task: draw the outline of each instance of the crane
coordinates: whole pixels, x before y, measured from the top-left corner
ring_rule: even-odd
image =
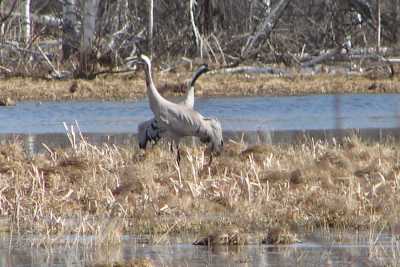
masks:
[[[151,60],[145,55],[139,55],[141,56],[134,61],[144,66],[145,78],[150,109],[151,109],[157,122],[157,126],[161,134],[169,136],[176,147],[177,151],[177,161],[179,165],[180,160],[179,143],[182,138],[188,136],[194,136],[199,138],[202,143],[207,143],[209,146],[212,152],[218,153],[222,150],[223,144],[222,127],[218,119],[205,117],[195,110],[185,105],[181,105],[170,101],[161,96],[154,84],[151,71]],[[211,154],[210,163],[213,156]]]
[[[160,128],[156,119],[152,118],[143,122],[138,125],[138,135],[139,147],[142,149],[146,149],[147,143],[152,142],[157,143],[160,139],[164,137],[164,133],[160,131]],[[194,105],[194,87],[197,80],[201,75],[209,71],[207,64],[203,64],[195,71],[189,84],[188,83],[189,88],[186,94],[184,99],[180,102],[178,102],[179,105],[183,105],[193,109]]]

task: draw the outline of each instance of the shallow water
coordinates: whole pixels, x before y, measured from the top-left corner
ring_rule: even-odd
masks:
[[[290,245],[261,245],[257,243],[237,248],[233,247],[221,246],[213,248],[193,246],[190,240],[184,240],[172,239],[161,244],[143,243],[140,239],[130,236],[123,236],[121,244],[104,249],[94,245],[94,238],[79,239],[77,243],[73,244],[73,237],[58,240],[59,243],[68,240],[72,243],[60,245],[53,245],[50,249],[44,246],[30,245],[31,239],[23,239],[10,242],[9,237],[2,237],[0,241],[0,266],[83,266],[90,262],[113,262],[144,258],[150,259],[157,266],[228,266],[370,266],[395,265],[400,263],[398,256],[400,242],[388,234],[383,234],[369,237],[367,233],[362,234],[352,233],[333,233],[325,234],[317,232],[300,235],[304,242]]]
[[[205,115],[220,118],[224,130],[237,131],[296,130],[348,128],[394,128],[400,126],[399,108],[400,94],[379,94],[372,95],[357,94],[337,96],[331,95],[278,97],[245,97],[197,98],[195,108]],[[15,107],[0,107],[0,133],[64,133],[65,130],[62,123],[74,124],[75,120],[79,123],[82,132],[99,133],[135,133],[139,122],[153,117],[146,99],[140,101],[125,102],[18,102]]]

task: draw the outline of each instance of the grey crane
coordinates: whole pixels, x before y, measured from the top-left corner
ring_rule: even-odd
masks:
[[[186,136],[192,136],[199,137],[200,141],[204,143],[208,143],[211,151],[219,153],[223,146],[222,128],[220,123],[217,119],[205,117],[193,109],[185,105],[181,105],[170,101],[161,96],[153,83],[151,69],[151,61],[147,56],[141,55],[136,62],[144,65],[145,78],[147,89],[147,93],[149,100],[149,104],[161,133],[164,133],[172,139],[177,149],[177,162],[180,163],[179,141]],[[212,155],[211,153],[210,161],[211,163]]]
[[[154,118],[142,122],[138,126],[138,135],[139,147],[142,149],[146,149],[147,143],[152,142],[157,143],[161,138],[166,137],[167,132],[162,132],[158,125],[158,121]],[[193,109],[194,105],[194,87],[197,80],[202,74],[206,73],[209,69],[207,64],[203,64],[196,70],[189,84],[188,83],[189,88],[186,94],[184,99],[177,104],[183,105]]]

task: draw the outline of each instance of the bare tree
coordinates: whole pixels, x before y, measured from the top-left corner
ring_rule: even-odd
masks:
[[[150,54],[151,58],[153,55],[153,39],[154,21],[154,0],[149,0],[149,13],[148,32],[148,47]]]
[[[94,67],[91,60],[94,57],[93,44],[95,37],[96,29],[97,9],[99,4],[99,0],[87,0],[83,2],[82,13],[83,11],[82,18],[81,43],[80,48],[80,75],[86,76],[90,74],[90,73],[94,71]]]
[[[381,43],[381,1],[379,0],[377,0],[377,53],[381,52],[380,51]]]
[[[395,12],[395,25],[399,25],[400,21],[400,0],[396,0],[395,7],[396,5]],[[395,37],[395,41],[399,42],[400,40],[400,31],[399,27],[395,27],[395,31],[394,33]]]
[[[31,0],[24,0],[22,6],[21,4],[22,11],[21,13],[23,14],[22,19],[23,39],[25,43],[29,43],[31,38],[31,13],[30,8],[31,4]]]
[[[282,63],[295,66],[320,64],[324,61],[345,57],[340,48],[347,41],[351,50],[364,55],[369,51],[375,52],[379,35],[381,47],[391,46],[392,51],[397,51],[400,31],[397,26],[400,21],[400,0],[391,0],[379,1],[380,5],[376,4],[378,0],[273,0],[192,0],[188,1],[174,0],[62,0],[58,1],[0,0],[0,62],[7,70],[19,69],[8,66],[22,61],[17,59],[29,54],[31,59],[39,64],[61,68],[72,71],[81,77],[92,77],[97,73],[119,69],[125,57],[140,49],[149,55],[156,54],[159,60],[200,57],[226,67],[238,64],[247,59],[256,60],[265,63]],[[29,68],[35,68],[36,63],[22,68],[27,73],[32,73]],[[52,43],[51,53],[47,48]],[[54,62],[62,57],[63,62]],[[378,16],[381,22],[379,29]]]
[[[63,37],[62,46],[63,56],[63,60],[67,60],[71,54],[77,51],[79,47],[79,36],[77,26],[78,26],[77,9],[77,5],[76,0],[65,0],[63,7]]]
[[[291,0],[280,0],[275,6],[270,13],[267,13],[267,15],[261,23],[257,27],[254,34],[249,37],[245,45],[242,49],[241,56],[244,58],[248,57],[250,54],[255,52],[268,38],[275,26],[278,20],[282,15],[283,12]]]

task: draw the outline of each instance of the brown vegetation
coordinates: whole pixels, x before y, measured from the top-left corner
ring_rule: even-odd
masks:
[[[208,235],[193,242],[193,245],[207,246],[211,247],[212,246],[218,246],[222,245],[237,246],[244,245],[248,244],[248,238],[245,234],[241,233],[240,229],[231,227],[229,228],[224,230],[220,229]]]
[[[263,95],[298,95],[344,93],[395,93],[400,91],[400,80],[398,75],[391,79],[372,79],[362,76],[331,75],[325,74],[310,76],[297,75],[287,78],[270,75],[238,74],[211,74],[203,77],[196,85],[196,96],[240,96]],[[9,99],[14,101],[33,100],[41,101],[68,100],[131,100],[144,97],[146,93],[144,79],[141,73],[124,76],[110,76],[98,78],[89,81],[85,80],[59,81],[27,78],[11,78],[3,80],[0,86],[0,99]],[[164,95],[181,95],[186,89],[185,81],[192,75],[189,70],[182,73],[159,73],[155,75],[157,85]]]
[[[28,157],[18,143],[0,145],[0,215],[11,217],[13,228],[22,231],[41,232],[57,234],[74,233],[79,235],[89,233],[99,235],[107,242],[118,242],[118,237],[124,233],[147,234],[166,234],[187,232],[196,233],[210,233],[211,229],[216,229],[227,226],[239,229],[243,233],[267,231],[277,226],[282,227],[284,236],[298,227],[368,228],[371,224],[385,226],[398,225],[400,178],[398,144],[368,144],[353,138],[340,145],[312,142],[301,145],[271,146],[261,145],[246,149],[236,145],[234,150],[229,144],[220,157],[214,159],[212,166],[208,167],[204,148],[187,148],[180,167],[175,164],[174,157],[166,147],[155,147],[143,153],[134,148],[96,146],[83,142],[66,150],[59,150]],[[265,239],[283,243],[283,237],[270,238]]]
[[[128,261],[122,262],[101,263],[92,263],[85,266],[89,267],[151,267],[155,266],[151,261],[145,258],[139,258],[141,259],[136,259]]]

